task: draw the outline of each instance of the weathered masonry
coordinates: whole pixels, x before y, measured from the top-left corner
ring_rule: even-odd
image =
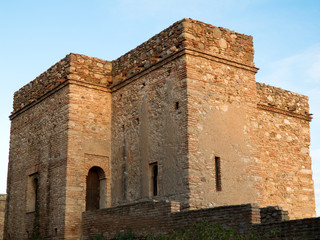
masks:
[[[6,195],[0,194],[0,239],[2,240],[3,238],[4,226],[5,210]]]
[[[149,200],[166,201],[178,204],[180,210],[185,211],[231,205],[256,204],[262,207],[277,205],[288,211],[291,220],[315,216],[314,190],[309,152],[310,137],[309,128],[310,117],[307,97],[302,95],[255,82],[256,68],[253,61],[254,53],[252,37],[189,19],[182,19],[113,62],[71,53],[28,84],[15,93],[11,121],[11,134],[5,229],[5,239],[25,239],[36,233],[48,239],[78,239],[84,236],[83,212],[98,209],[106,208],[103,213],[110,213],[116,207],[127,209],[130,204],[142,203]],[[104,215],[96,210],[97,216]]]

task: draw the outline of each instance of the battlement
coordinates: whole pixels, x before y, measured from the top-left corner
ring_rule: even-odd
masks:
[[[112,65],[111,67],[111,62],[88,56],[78,54],[70,53],[35,79],[14,93],[14,99],[12,115],[21,109],[34,102],[40,99],[41,97],[69,80],[73,80],[106,86],[110,84],[112,80],[111,73]]]

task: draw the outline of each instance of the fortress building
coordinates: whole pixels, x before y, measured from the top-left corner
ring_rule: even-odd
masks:
[[[239,205],[264,207],[275,204],[288,211],[290,219],[310,218],[315,216],[314,190],[309,152],[310,139],[309,124],[311,119],[307,97],[302,95],[256,82],[254,77],[258,70],[253,63],[254,53],[252,37],[189,19],[182,19],[113,62],[71,53],[14,94],[13,111],[11,117],[11,133],[4,239],[26,239],[36,233],[47,239],[87,239],[89,232],[123,224],[115,214],[138,214],[147,225],[146,215],[154,214],[156,218],[163,214],[162,210],[169,206],[171,212],[194,213],[199,209],[215,209],[220,206]],[[98,225],[93,227],[89,222],[100,214],[106,214],[105,220],[94,220]],[[109,230],[100,230],[107,235]]]

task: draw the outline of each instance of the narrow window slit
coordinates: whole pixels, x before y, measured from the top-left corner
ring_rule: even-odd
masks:
[[[216,184],[216,191],[222,191],[221,176],[221,164],[220,157],[215,157],[215,168]]]
[[[178,110],[180,106],[179,107],[179,103],[178,100],[175,104],[175,109]]]
[[[158,165],[157,163],[153,163],[149,165],[150,179],[150,195],[153,196],[158,196]]]

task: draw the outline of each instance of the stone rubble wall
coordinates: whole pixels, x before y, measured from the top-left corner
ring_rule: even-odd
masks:
[[[272,109],[277,110],[284,112],[289,115],[296,114],[293,116],[298,116],[306,118],[310,117],[308,99],[308,97],[303,95],[271,86],[261,83],[256,83],[257,88],[258,100],[258,104],[261,107],[269,107],[271,111]]]
[[[6,211],[5,239],[24,239],[30,237],[34,229],[34,224],[36,216],[42,237],[46,235],[52,237],[56,235],[54,228],[57,228],[57,235],[62,236],[64,231],[66,188],[65,190],[66,178],[67,148],[68,113],[69,95],[69,87],[65,86],[36,104],[30,108],[26,109],[20,114],[15,115],[11,120],[11,130],[8,175],[8,192],[7,196],[9,200],[8,208]],[[28,183],[29,177],[36,174],[38,177],[38,218],[35,212],[27,209],[28,195],[32,188]]]
[[[184,30],[183,25],[184,19],[175,23],[171,26],[161,32],[142,44],[112,62],[113,69],[114,83],[115,85],[126,80],[126,79],[143,70],[149,67],[155,65],[159,61],[176,52],[184,48],[182,34]]]
[[[290,219],[296,219],[308,217],[315,217],[315,210],[314,189],[312,177],[311,162],[309,149],[310,143],[310,129],[309,122],[311,119],[309,112],[308,97],[278,88],[259,83],[257,84],[258,100],[258,118],[256,122],[258,127],[257,140],[261,170],[262,185],[262,199],[261,206],[278,205],[289,212]]]
[[[253,60],[253,56],[254,52],[253,47],[252,37],[242,34],[237,33],[221,27],[217,27],[187,18],[175,23],[150,39],[112,62],[113,69],[114,83],[115,85],[151,66],[161,60],[173,55],[181,50],[188,49],[198,51],[244,65],[254,67]]]
[[[112,80],[111,73],[112,67],[111,62],[106,61],[96,58],[83,55],[71,53],[40,75],[34,80],[23,87],[14,94],[13,114],[24,107],[39,100],[43,96],[65,82],[69,79],[104,85],[110,85]]]
[[[277,222],[288,221],[289,219],[288,211],[285,211],[281,209],[283,208],[276,206],[267,206],[269,207],[261,208],[260,207],[261,224],[273,223]]]
[[[246,66],[254,67],[253,58],[254,58],[253,37],[248,35],[237,33],[225,28],[213,26],[202,22],[190,19],[186,19],[183,23],[184,29],[183,37],[185,40],[185,48],[194,50],[204,52],[209,55],[211,55],[228,60],[232,62],[236,62]]]
[[[150,190],[151,182],[149,168],[150,164],[157,162],[158,166],[158,198],[168,198],[181,201],[184,206],[188,207],[188,179],[187,146],[187,97],[185,65],[185,57],[183,56],[168,62],[163,61],[161,67],[147,71],[142,76],[138,75],[132,82],[112,92],[112,206],[120,204],[129,203],[138,199],[146,199],[153,196]]]
[[[4,195],[0,194],[0,240],[1,240],[5,239],[3,238],[4,228],[5,212],[6,199],[6,195]]]
[[[69,74],[70,60],[70,55],[67,56],[51,67],[46,71],[40,75],[35,79],[14,93],[13,113],[14,113],[22,108],[35,101],[41,97],[46,93],[59,85],[63,82],[67,80],[67,75]]]
[[[70,69],[68,79],[76,80],[99,85],[105,86],[109,86],[112,82],[112,78],[111,74],[112,68],[112,63],[109,61],[102,60],[98,58],[85,56],[86,55],[74,54],[70,54]]]

